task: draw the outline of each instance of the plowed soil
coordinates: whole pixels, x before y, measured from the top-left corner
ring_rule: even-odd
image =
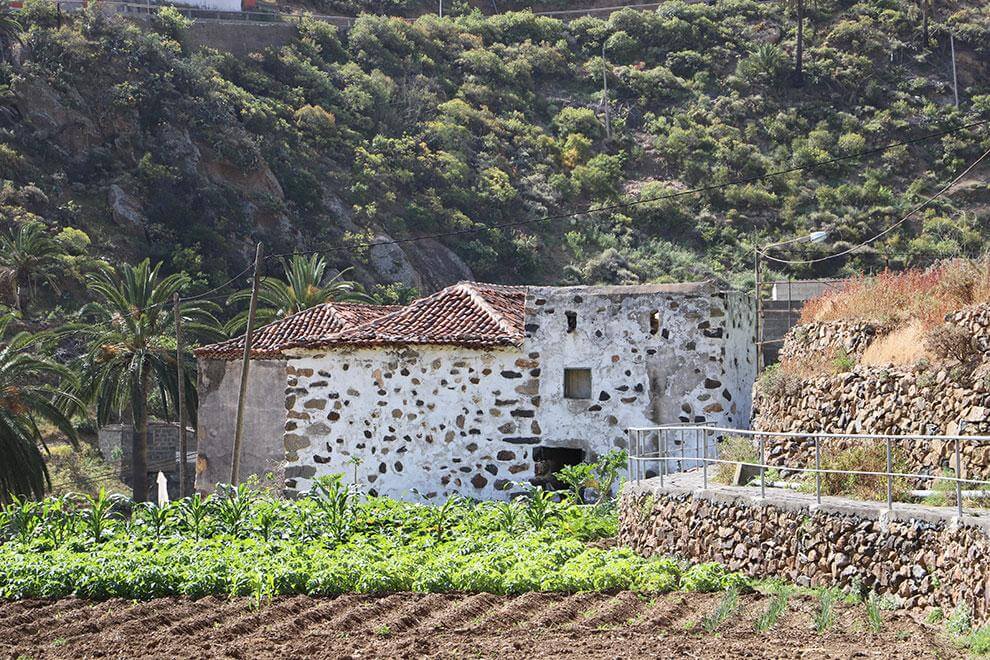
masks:
[[[500,658],[566,657],[570,658],[745,657],[799,658],[812,657],[946,658],[960,655],[939,630],[901,612],[885,612],[882,632],[870,632],[863,606],[838,605],[834,624],[823,634],[815,633],[813,619],[817,601],[809,597],[792,597],[790,608],[769,633],[756,633],[754,624],[770,600],[758,594],[741,595],[738,610],[711,634],[698,623],[718,606],[720,595],[672,594],[650,599],[625,592],[616,594],[529,594],[511,598],[485,594],[396,594],[384,596],[347,595],[334,598],[284,597],[257,605],[249,599],[159,599],[146,602],[115,600],[100,602],[76,600],[0,602],[0,657],[21,658],[224,658]]]

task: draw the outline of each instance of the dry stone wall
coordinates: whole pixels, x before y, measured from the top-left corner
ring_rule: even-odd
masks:
[[[698,490],[658,485],[658,479],[628,483],[621,494],[619,542],[644,555],[674,555],[697,561],[718,561],[754,577],[778,577],[805,586],[839,586],[899,597],[906,607],[941,607],[948,610],[964,602],[981,621],[990,618],[990,530],[986,521],[967,518],[961,521],[922,506],[892,513],[857,503],[816,505],[798,497],[761,500],[729,489]]]
[[[921,363],[911,366],[856,366],[847,372],[804,378],[779,370],[767,373],[754,389],[753,429],[778,432],[889,434],[990,434],[990,360],[985,359],[969,366],[956,363]],[[803,355],[839,346],[860,354],[877,337],[889,331],[882,326],[834,322],[795,327],[785,340],[785,353]],[[896,441],[895,450],[905,469],[917,473],[936,476],[954,467],[954,441]],[[985,352],[990,331],[990,306],[980,304],[949,315],[946,323],[968,329],[975,345]],[[779,465],[812,466],[814,441],[810,438],[802,440],[773,441],[768,444],[769,461]],[[963,441],[963,476],[967,478],[990,478],[990,442]],[[827,453],[845,449],[852,444],[847,440],[820,441]]]
[[[850,356],[860,356],[875,339],[888,333],[891,329],[888,325],[862,321],[818,321],[795,326],[786,334],[780,354],[781,360],[792,359],[799,359],[808,354],[835,354],[844,353]]]

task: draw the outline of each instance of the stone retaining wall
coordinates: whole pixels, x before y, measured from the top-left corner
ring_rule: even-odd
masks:
[[[817,321],[795,326],[786,334],[780,353],[781,360],[790,359],[798,359],[809,353],[837,353],[842,352],[850,356],[860,356],[875,338],[886,335],[892,328],[883,324],[861,321]]]
[[[644,555],[673,555],[696,561],[716,561],[756,578],[778,577],[804,586],[838,586],[898,597],[906,607],[941,607],[947,611],[965,602],[980,621],[990,618],[990,523],[965,516],[961,521],[945,511],[916,505],[898,505],[892,514],[874,504],[827,498],[819,508],[812,497],[798,494],[756,498],[739,488],[693,489],[691,484],[659,486],[658,479],[627,483],[621,494],[619,542]]]

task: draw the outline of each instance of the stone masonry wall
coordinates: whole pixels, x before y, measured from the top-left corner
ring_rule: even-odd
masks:
[[[794,326],[785,336],[780,355],[780,360],[799,358],[809,353],[837,353],[841,351],[850,356],[860,356],[875,339],[888,333],[891,328],[886,325],[863,321],[827,321],[825,322],[813,322]]]
[[[661,488],[654,479],[625,485],[621,494],[619,542],[644,555],[674,555],[697,561],[718,561],[754,577],[778,577],[802,585],[851,587],[899,597],[907,607],[939,606],[948,610],[962,602],[970,606],[978,619],[990,619],[990,529],[985,521],[966,518],[962,521],[920,507],[891,514],[863,504],[816,504],[795,498],[759,499],[726,489],[700,490],[673,487]]]
[[[984,359],[976,364],[922,363],[911,366],[855,366],[848,372],[803,378],[782,371],[767,374],[754,389],[754,430],[781,432],[891,434],[957,434],[990,435],[990,360]],[[786,339],[784,352],[796,355],[840,345],[859,354],[877,337],[887,332],[874,325],[833,322],[794,327]],[[909,471],[936,476],[954,466],[954,442],[926,441],[896,441],[895,450]],[[990,305],[976,305],[947,316],[946,323],[965,328],[972,334],[974,347],[985,352],[990,331]],[[813,464],[813,439],[769,442],[768,453],[771,462],[796,466]],[[964,478],[990,478],[990,442],[966,441],[962,445]],[[849,441],[822,441],[825,452],[848,448]]]
[[[712,422],[722,426],[743,425],[748,421],[753,377],[752,308],[744,299],[647,287],[529,288],[526,304],[526,339],[520,349],[478,350],[447,346],[339,349],[322,353],[299,350],[287,366],[286,487],[291,494],[305,491],[316,476],[342,472],[353,480],[353,457],[359,457],[358,482],[379,494],[403,498],[430,499],[455,493],[480,499],[508,498],[515,489],[513,483],[538,478],[535,453],[560,448],[578,450],[584,460],[592,460],[614,448],[625,448],[627,427],[679,422]],[[564,397],[564,370],[572,368],[591,371],[591,397],[586,399]]]

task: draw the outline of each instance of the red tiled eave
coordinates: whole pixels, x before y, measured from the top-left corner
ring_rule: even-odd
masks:
[[[251,353],[251,359],[280,359],[284,357],[283,350],[289,343],[313,337],[319,337],[356,327],[382,316],[398,311],[401,307],[342,302],[330,302],[321,304],[268,324],[258,329],[254,335]],[[232,360],[241,358],[244,350],[244,335],[193,350],[196,356],[205,359]]]

